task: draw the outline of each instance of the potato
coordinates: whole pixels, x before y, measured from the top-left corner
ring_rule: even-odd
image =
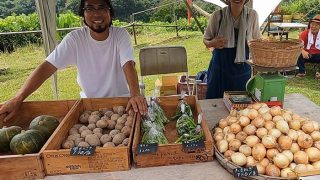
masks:
[[[101,138],[103,134],[101,133],[94,133],[94,135],[97,135],[99,139]]]
[[[102,144],[106,144],[107,142],[111,142],[112,140],[112,136],[109,134],[105,134],[101,136],[100,140]]]
[[[70,135],[66,138],[69,140],[75,141],[75,139],[80,138],[80,134],[74,134]]]
[[[128,116],[126,121],[125,124],[126,126],[130,126],[131,128],[133,121],[133,117],[129,116]]]
[[[98,111],[94,111],[90,114],[92,115],[96,115],[100,117],[99,118],[101,117],[101,113]]]
[[[121,117],[117,119],[117,124],[124,124],[126,122],[126,118]]]
[[[100,108],[99,110],[100,114],[104,115],[107,111],[110,111],[110,109],[106,108]]]
[[[106,128],[108,126],[108,122],[105,120],[98,120],[96,124],[96,127],[101,128]]]
[[[115,129],[116,121],[111,120],[107,120],[108,124],[107,129],[111,130]]]
[[[115,147],[115,144],[112,142],[108,142],[104,144],[103,147]]]
[[[131,109],[128,113],[130,117],[131,115],[133,118],[135,114],[134,110]]]
[[[115,114],[118,114],[118,106],[113,106],[113,108],[112,109]]]
[[[120,123],[116,124],[115,129],[121,130],[124,126],[124,124],[118,124]]]
[[[70,149],[74,147],[75,145],[74,141],[72,140],[66,139],[68,140],[65,140],[62,144],[62,148],[66,149]]]
[[[80,135],[84,130],[89,130],[88,127],[83,125],[79,130]]]
[[[89,110],[85,110],[82,114],[89,114],[89,115],[93,112]]]
[[[124,114],[120,117],[126,118],[130,115],[127,114]]]
[[[101,133],[102,135],[102,129],[100,128],[95,128],[93,131],[93,133]]]
[[[84,138],[79,137],[81,138],[76,138],[74,142],[75,146],[78,146],[80,142],[84,142]]]
[[[81,137],[84,138],[88,135],[92,134],[94,133],[90,130],[84,130],[83,132],[82,130]]]
[[[126,146],[129,144],[129,138],[127,138],[123,140],[122,144]]]
[[[118,121],[116,120],[121,117],[119,114],[113,114],[110,119],[114,121]]]
[[[106,121],[110,119],[110,118],[104,115],[105,116],[102,116],[100,120],[106,120]]]
[[[87,124],[88,123],[88,119],[90,115],[90,114],[85,113],[83,114],[79,117],[79,121],[83,124]]]
[[[113,139],[115,135],[120,133],[120,130],[112,130],[110,133],[110,134],[112,137]]]
[[[117,145],[121,144],[126,137],[125,138],[125,134],[121,133],[119,133],[115,135],[112,141],[115,145]]]
[[[117,108],[117,112],[116,113],[120,115],[123,115],[125,111],[125,108],[122,106],[118,106]]]
[[[112,131],[108,129],[103,129],[102,132],[103,136],[104,134],[108,134]]]
[[[78,130],[84,125],[82,124],[76,124],[72,127],[75,128]]]
[[[89,130],[94,130],[96,127],[96,125],[94,124],[90,124],[87,126]]]
[[[118,144],[120,145],[117,145],[117,147],[124,147],[126,145],[122,144]]]
[[[100,116],[96,115],[90,115],[88,119],[89,124],[96,124],[97,122],[100,118]]]
[[[126,137],[129,137],[131,132],[131,127],[127,126],[125,126],[121,129],[121,133],[125,134]]]
[[[81,142],[77,145],[80,147],[89,147],[90,145],[86,142]]]
[[[108,118],[112,118],[111,117],[114,113],[111,111],[107,111],[104,115],[108,117]]]
[[[75,134],[79,134],[78,129],[77,129],[73,127],[69,130],[69,135]]]
[[[87,135],[85,138],[85,143],[86,141],[89,145],[94,146],[100,146],[101,144],[100,140],[98,136],[93,134],[89,134],[91,135]]]

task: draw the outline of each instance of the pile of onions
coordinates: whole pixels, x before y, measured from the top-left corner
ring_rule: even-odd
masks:
[[[213,137],[217,148],[220,153],[223,153],[224,157],[239,166],[247,167],[250,166],[257,166],[259,174],[264,174],[269,176],[282,177],[288,178],[288,173],[295,172],[303,172],[314,169],[320,169],[320,140],[319,123],[311,120],[307,118],[303,118],[296,114],[290,111],[284,110],[279,106],[275,106],[270,108],[264,103],[256,103],[241,111],[232,111],[228,117],[221,119],[214,131]]]

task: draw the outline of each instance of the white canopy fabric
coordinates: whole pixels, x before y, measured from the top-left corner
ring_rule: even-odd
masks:
[[[43,41],[46,55],[47,56],[54,50],[57,44],[56,41],[56,0],[35,0],[40,20],[41,28],[43,37]],[[54,94],[55,99],[58,99],[58,94],[57,77],[57,73],[56,73],[50,78],[52,78],[52,82]]]
[[[253,0],[253,10],[254,8],[257,12],[259,16],[259,25],[261,26],[263,23],[267,18],[270,13],[278,6],[281,1],[282,0],[269,0],[265,1],[259,0]],[[221,7],[223,7],[227,6],[226,4],[219,0],[204,0],[204,1],[217,5]]]

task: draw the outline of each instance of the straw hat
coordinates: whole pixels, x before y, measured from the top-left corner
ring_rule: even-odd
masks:
[[[317,15],[313,17],[310,21],[311,22],[315,22],[320,23],[320,15]]]

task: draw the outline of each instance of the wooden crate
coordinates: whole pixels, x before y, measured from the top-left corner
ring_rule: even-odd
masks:
[[[66,149],[60,149],[62,143],[64,139],[68,136],[68,132],[71,127],[78,122],[80,115],[86,110],[97,110],[101,108],[111,108],[116,105],[121,105],[126,107],[129,99],[127,98],[105,98],[101,99],[83,99],[78,102],[74,107],[68,117],[66,117],[62,123],[63,125],[55,133],[52,140],[48,145],[43,153],[43,158],[45,169],[47,175],[68,174],[80,173],[84,173],[105,172],[112,171],[129,170],[131,166],[130,154],[131,150],[131,145],[133,137],[134,128],[135,120],[132,126],[129,145],[125,147],[115,147],[109,148],[97,147],[93,156],[70,156],[70,150]]]
[[[6,180],[29,179],[35,179],[44,177],[44,170],[41,157],[40,156],[41,153],[45,148],[52,137],[52,136],[43,147],[39,153],[22,155],[0,154],[0,180]],[[0,122],[0,127],[7,126],[7,127],[15,125],[22,127],[24,129],[28,129],[30,122],[36,117],[40,115],[50,115],[54,116],[58,118],[60,122],[65,117],[76,101],[36,101],[32,102],[24,102],[18,115],[11,121],[7,123]],[[56,131],[62,125],[60,124]]]
[[[202,162],[213,161],[213,140],[206,121],[204,118],[201,124],[205,137],[205,150],[198,152],[192,152],[190,153],[183,151],[182,144],[173,144],[178,139],[176,128],[176,121],[172,121],[165,126],[166,129],[165,134],[170,144],[163,145],[159,145],[156,153],[152,154],[137,154],[137,147],[140,143],[141,139],[141,119],[137,117],[134,137],[132,151],[133,149],[133,159],[135,167],[143,167],[162,166],[174,164],[180,164]],[[173,116],[179,102],[180,97],[175,96],[171,97],[160,97],[160,104],[166,114],[168,118]],[[197,115],[201,112],[200,105],[196,101],[195,96],[187,96],[187,103],[191,106],[194,115],[194,119],[197,119]]]

